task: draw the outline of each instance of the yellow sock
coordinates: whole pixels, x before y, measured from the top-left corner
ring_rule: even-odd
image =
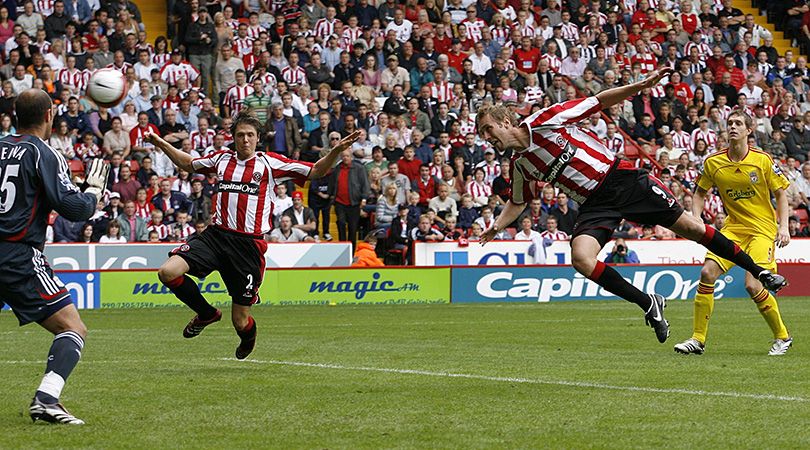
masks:
[[[694,304],[693,333],[692,337],[702,343],[706,342],[708,327],[708,323],[713,310],[714,298],[714,285],[700,282],[698,286]]]
[[[760,292],[752,297],[759,311],[773,332],[774,338],[779,339],[787,339],[789,335],[788,331],[783,322],[781,316],[775,297],[770,292],[763,288]]]

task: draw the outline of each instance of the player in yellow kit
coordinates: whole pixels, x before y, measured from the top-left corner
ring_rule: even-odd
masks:
[[[705,160],[694,197],[693,215],[698,216],[702,213],[705,195],[710,188],[717,186],[727,217],[722,233],[749,254],[756,263],[775,273],[777,269],[773,246],[785,247],[791,239],[788,230],[788,203],[785,191],[790,183],[769,155],[754,147],[749,147],[747,142],[749,134],[753,132],[753,119],[743,112],[736,111],[731,113],[728,119],[729,148],[711,155]],[[712,313],[714,300],[713,294],[715,281],[733,266],[731,262],[709,252],[703,266],[694,305],[694,327],[692,338],[674,346],[676,352],[686,354],[703,354],[706,340],[709,319]],[[772,331],[775,338],[768,355],[782,355],[791,347],[792,339],[782,320],[775,297],[753,276],[746,274],[745,287]],[[771,193],[775,196],[777,209],[772,208]]]

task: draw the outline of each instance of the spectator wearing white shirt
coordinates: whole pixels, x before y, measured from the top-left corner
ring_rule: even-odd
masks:
[[[528,216],[524,216],[520,222],[521,230],[512,238],[516,241],[529,241],[532,243],[528,251],[530,255],[534,257],[534,264],[546,264],[546,247],[550,246],[553,240],[546,238],[545,240],[542,235],[532,229],[532,219]]]
[[[393,30],[396,34],[396,38],[400,43],[404,43],[410,39],[413,28],[413,23],[410,21],[404,18],[404,13],[400,7],[394,12],[394,20],[388,23],[386,30],[386,34]]]
[[[560,73],[572,79],[576,79],[582,76],[587,64],[586,60],[580,57],[581,48],[573,47],[569,51],[569,55],[563,59],[560,69]]]
[[[565,232],[558,229],[558,221],[556,217],[549,215],[546,221],[546,230],[540,233],[545,240],[547,238],[553,240],[569,240],[569,235]]]
[[[755,84],[755,80],[753,76],[748,75],[746,80],[746,84],[738,91],[740,95],[741,94],[746,96],[746,102],[749,106],[753,106],[761,103],[761,99],[763,91],[763,89]]]
[[[270,234],[269,241],[275,243],[313,242],[315,240],[301,229],[292,227],[292,221],[289,216],[284,216],[282,215],[279,221],[279,227],[272,230]]]
[[[492,63],[489,57],[484,54],[484,45],[479,41],[474,46],[474,51],[468,58],[472,63],[472,72],[479,76],[484,76],[488,70],[492,68]]]

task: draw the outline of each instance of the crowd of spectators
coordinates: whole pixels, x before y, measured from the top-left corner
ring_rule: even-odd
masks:
[[[355,242],[359,233],[385,229],[387,240],[377,251],[408,246],[411,241],[476,240],[492,222],[509,196],[509,152],[499,152],[477,137],[473,115],[483,103],[504,103],[523,117],[551,104],[637,81],[656,68],[670,65],[676,72],[665,82],[581,123],[620,157],[628,156],[660,177],[687,209],[704,158],[727,143],[725,118],[737,107],[755,117],[756,129],[750,142],[770,153],[793,183],[788,197],[797,214],[797,233],[803,233],[810,186],[810,137],[810,80],[805,56],[777,52],[771,33],[726,0],[389,0],[376,4],[367,0],[271,0],[169,1],[169,34],[148,42],[138,6],[129,0],[40,0],[0,7],[1,95],[0,100],[0,134],[14,133],[14,97],[25,88],[37,87],[53,95],[58,114],[49,144],[68,159],[78,178],[88,158],[106,158],[112,166],[108,197],[88,224],[54,219],[53,241],[181,241],[209,224],[217,176],[198,177],[175,169],[165,154],[142,139],[148,129],[192,155],[205,155],[231,146],[230,118],[244,108],[252,108],[265,124],[260,147],[293,158],[312,162],[325,154],[340,138],[360,128],[361,137],[328,176],[310,183],[306,200],[293,184],[279,188],[272,241],[332,240],[329,231],[333,211],[340,240]],[[549,239],[566,239],[576,222],[577,205],[550,186],[537,186],[537,196],[511,230],[501,232],[500,239],[523,239],[534,231]],[[99,107],[83,94],[90,74],[105,66],[126,74],[128,91],[124,102],[113,108]],[[627,238],[671,238],[665,230],[622,223],[615,235]],[[722,205],[717,195],[708,195],[704,220],[722,221]],[[810,17],[805,1],[791,1],[790,18]]]

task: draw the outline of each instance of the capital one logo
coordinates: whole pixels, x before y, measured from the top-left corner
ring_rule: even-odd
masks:
[[[535,300],[539,302],[547,302],[553,299],[592,299],[616,297],[592,281],[584,278],[581,274],[577,273],[572,277],[544,278],[517,278],[514,273],[507,271],[498,271],[481,276],[476,285],[476,290],[479,295],[493,299],[518,299]],[[646,292],[658,292],[670,299],[684,299],[691,298],[699,280],[686,278],[679,271],[669,270],[661,270],[651,274],[645,270],[634,272],[631,283]],[[723,298],[722,291],[734,278],[726,277],[717,281],[715,289],[716,298]]]

